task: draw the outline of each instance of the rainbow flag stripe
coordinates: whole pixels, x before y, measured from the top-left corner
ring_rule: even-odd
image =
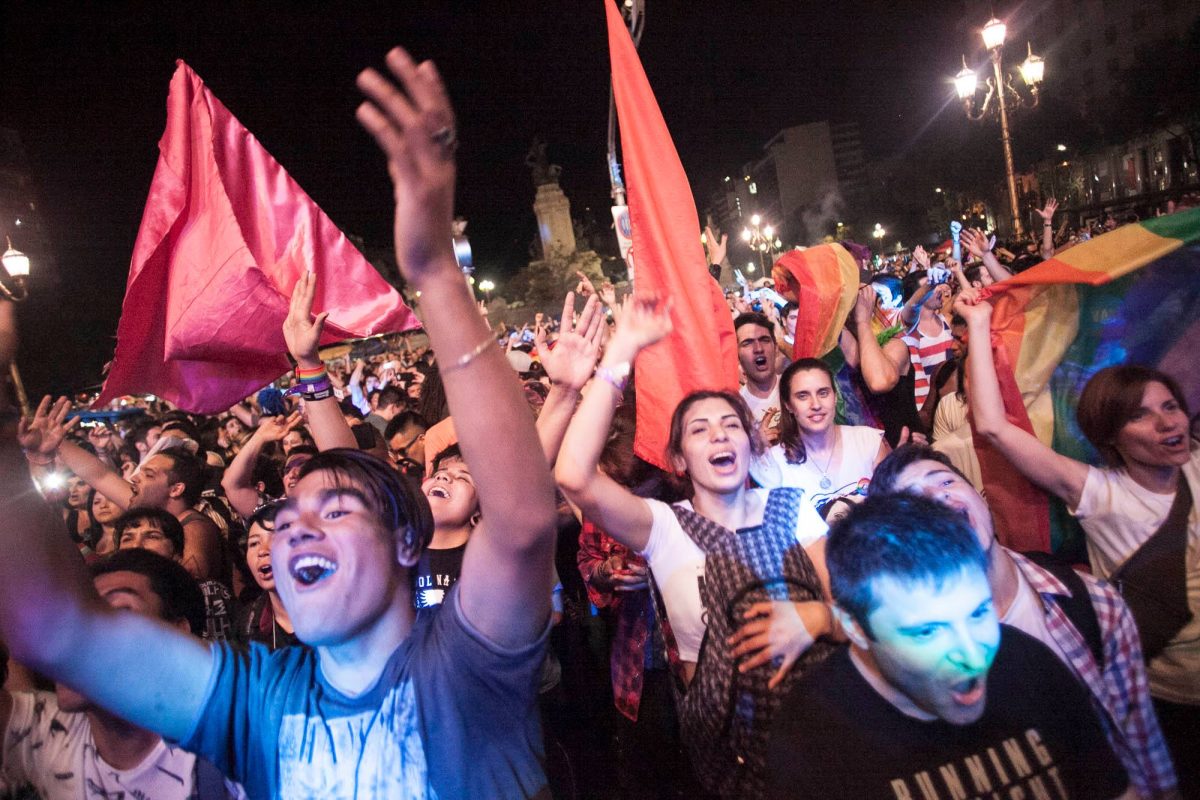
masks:
[[[992,328],[997,370],[1009,418],[1063,454],[1095,464],[1099,460],[1076,426],[1074,412],[1082,387],[1096,371],[1119,363],[1140,363],[1163,370],[1179,380],[1192,407],[1200,403],[1200,376],[1194,349],[1200,345],[1200,250],[1192,245],[1200,241],[1200,209],[1192,209],[1126,226],[1072,248],[985,291],[994,308]],[[1002,457],[977,438],[976,447],[1002,542],[1022,550],[1068,550],[1073,557],[1081,554],[1079,529],[1063,508],[1024,481]]]

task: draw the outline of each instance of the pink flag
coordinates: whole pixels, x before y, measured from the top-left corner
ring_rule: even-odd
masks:
[[[667,338],[642,353],[636,363],[637,410],[635,451],[639,457],[664,468],[670,420],[677,404],[687,394],[698,389],[738,390],[737,348],[731,316],[720,288],[708,273],[694,201],[685,173],[624,21],[612,0],[605,0],[612,75],[626,176],[636,290],[671,298],[674,330]]]
[[[167,126],[159,145],[160,154],[134,249],[118,331],[115,357],[97,405],[129,393],[154,393],[195,414],[220,412],[285,373],[289,369],[282,329],[292,290],[303,270],[315,270],[319,279],[313,312],[330,311],[322,343],[419,327],[411,310],[320,209],[181,60],[169,86]]]

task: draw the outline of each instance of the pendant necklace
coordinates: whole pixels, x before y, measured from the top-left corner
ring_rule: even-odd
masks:
[[[837,433],[835,428],[835,441],[823,470],[813,459],[813,466],[817,468],[822,476],[818,486],[823,490],[827,490],[831,488],[832,482],[827,473],[830,467],[835,454],[838,441]]]

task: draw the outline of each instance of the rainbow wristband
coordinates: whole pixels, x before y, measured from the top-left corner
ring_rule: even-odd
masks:
[[[295,371],[297,378],[301,383],[316,383],[326,379],[328,374],[326,368],[322,363],[321,367],[308,369],[297,367]]]

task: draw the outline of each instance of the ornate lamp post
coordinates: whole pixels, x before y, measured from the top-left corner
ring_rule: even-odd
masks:
[[[775,255],[782,246],[781,240],[777,237],[773,226],[764,223],[760,214],[753,214],[750,219],[750,227],[744,228],[741,237],[758,256],[760,268],[766,273],[766,259],[769,255],[773,263]]]
[[[0,295],[15,303],[24,301],[28,297],[27,280],[30,269],[30,259],[23,253],[14,248],[10,239],[6,237],[7,248],[0,259],[3,265],[4,275],[0,277]],[[22,414],[28,416],[32,413],[15,358],[10,363],[10,375]]]
[[[975,71],[968,67],[964,56],[962,69],[954,79],[957,94],[963,104],[964,111],[970,120],[977,121],[991,114],[998,116],[1000,123],[1010,209],[1015,234],[1019,237],[1025,234],[1018,203],[1008,115],[1009,109],[1024,106],[1032,108],[1038,104],[1039,88],[1045,74],[1045,61],[1032,53],[1031,44],[1027,43],[1027,59],[1017,68],[1029,92],[1028,98],[1017,91],[1010,77],[1004,74],[1002,53],[1007,33],[1006,23],[994,17],[986,23],[981,33],[984,45],[989,52],[994,74],[986,79],[987,91],[981,103],[976,103],[978,80]]]
[[[486,301],[490,303],[491,297],[491,293],[495,288],[494,282],[489,279],[483,279],[478,284],[478,288],[485,293]]]
[[[883,239],[886,234],[886,231],[880,223],[876,223],[872,232],[872,236],[877,240],[877,248],[882,254],[883,246]]]

